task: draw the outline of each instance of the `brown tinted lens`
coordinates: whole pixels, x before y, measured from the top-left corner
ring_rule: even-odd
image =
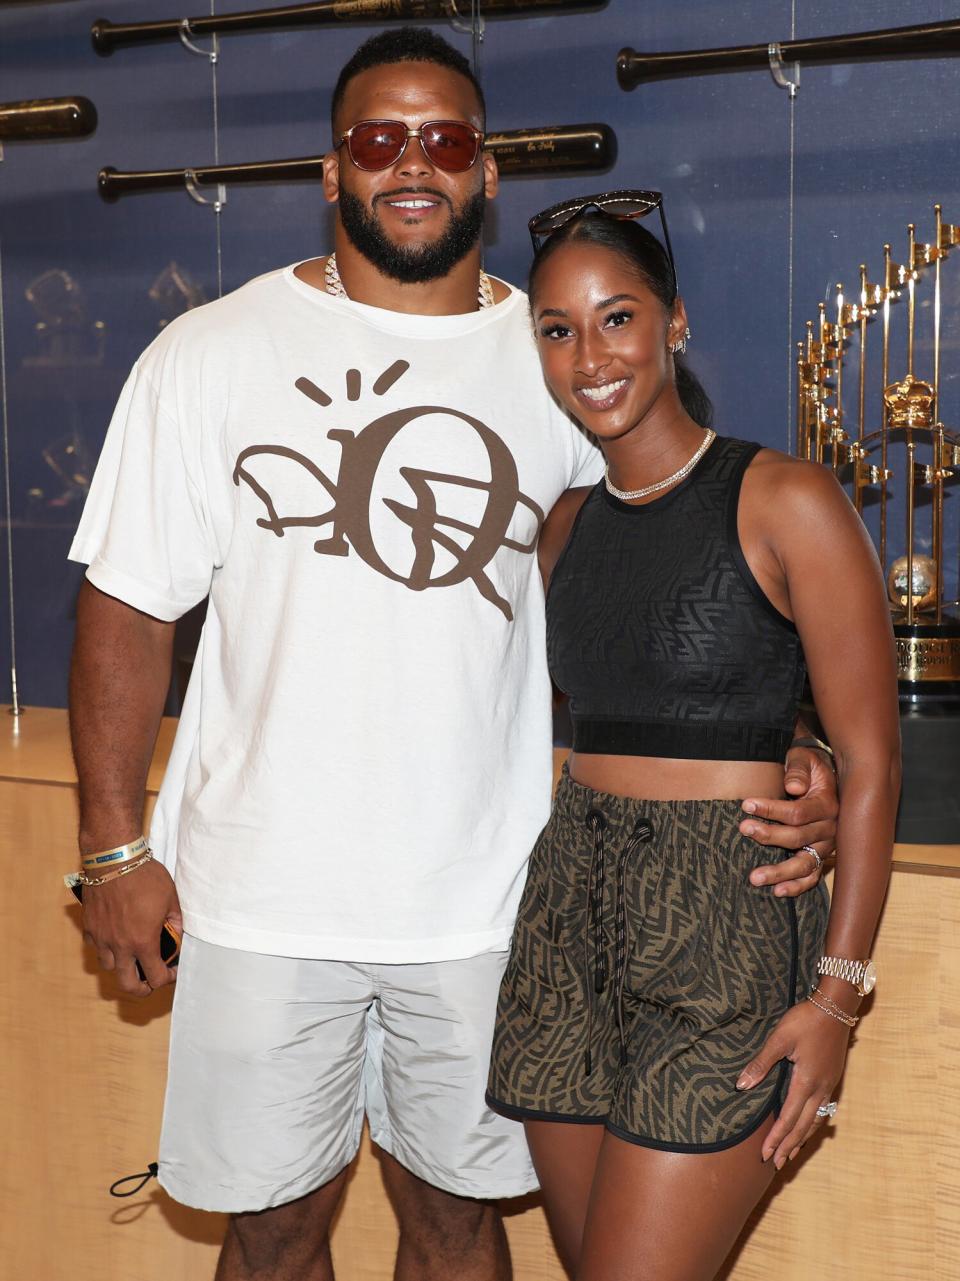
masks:
[[[449,172],[461,172],[470,168],[476,160],[480,142],[475,132],[468,126],[459,122],[434,122],[423,126],[421,140],[424,151],[432,163]]]
[[[353,163],[362,169],[371,170],[383,169],[396,162],[403,150],[407,139],[406,127],[398,122],[382,121],[362,122],[353,128],[347,141],[349,153]]]
[[[659,201],[636,198],[621,197],[597,202],[598,206],[605,212],[614,216],[626,218],[642,217],[658,205]]]
[[[557,230],[580,211],[579,205],[552,213],[543,213],[530,221],[530,229],[538,234],[546,234]]]

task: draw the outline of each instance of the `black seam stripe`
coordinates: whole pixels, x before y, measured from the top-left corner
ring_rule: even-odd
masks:
[[[605,1116],[590,1116],[548,1112],[531,1108],[515,1107],[495,1098],[488,1090],[485,1097],[487,1104],[491,1109],[510,1119],[521,1121],[532,1120],[574,1124],[607,1125],[609,1119]]]

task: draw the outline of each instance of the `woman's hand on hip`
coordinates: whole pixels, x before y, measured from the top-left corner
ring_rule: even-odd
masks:
[[[805,1000],[790,1009],[777,1024],[758,1055],[745,1067],[737,1081],[737,1088],[744,1091],[754,1088],[785,1058],[793,1064],[790,1085],[779,1115],[763,1143],[762,1156],[764,1161],[772,1158],[778,1170],[794,1158],[822,1121],[817,1115],[818,1107],[832,1100],[834,1090],[842,1074],[849,1041],[850,1028]]]

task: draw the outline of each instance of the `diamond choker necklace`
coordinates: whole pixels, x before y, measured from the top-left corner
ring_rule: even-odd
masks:
[[[344,287],[337,267],[335,254],[331,253],[328,258],[324,269],[325,285],[326,292],[333,297],[349,299]],[[494,304],[493,286],[490,277],[482,270],[480,270],[477,300],[479,308],[487,308]]]
[[[609,465],[605,470],[605,484],[608,492],[621,501],[635,500],[663,490],[684,478],[695,466],[702,457],[716,436],[716,432],[708,428],[703,441],[691,458],[677,471],[668,477],[651,485],[631,491],[623,491],[615,487],[609,478]]]

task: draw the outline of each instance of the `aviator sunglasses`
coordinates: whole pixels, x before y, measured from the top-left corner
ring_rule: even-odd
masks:
[[[535,253],[539,251],[546,239],[579,215],[594,209],[616,219],[633,220],[643,218],[653,210],[658,209],[662,228],[664,246],[674,279],[675,288],[678,292],[676,267],[664,212],[662,192],[627,189],[589,195],[561,202],[550,207],[533,216],[528,224]]]
[[[345,144],[351,161],[357,168],[367,171],[383,170],[395,164],[403,154],[411,138],[419,138],[423,150],[429,161],[439,169],[454,173],[465,172],[475,164],[483,139],[483,133],[472,125],[459,121],[429,121],[414,129],[409,129],[405,123],[391,120],[370,120],[359,122],[341,134],[336,144],[338,148]]]

